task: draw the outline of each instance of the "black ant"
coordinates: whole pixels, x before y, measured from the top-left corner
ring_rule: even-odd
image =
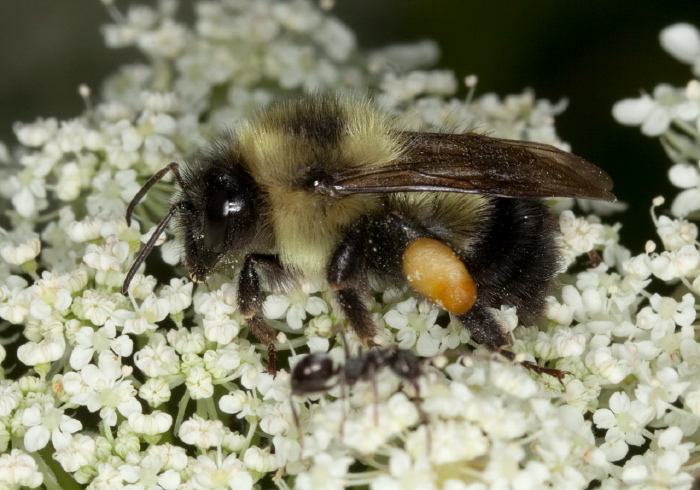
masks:
[[[389,368],[398,376],[412,385],[415,391],[415,403],[421,417],[424,421],[426,417],[419,404],[419,391],[418,378],[423,373],[422,364],[425,359],[417,356],[410,351],[395,346],[384,348],[376,348],[360,353],[355,357],[350,356],[345,338],[341,331],[345,353],[345,365],[339,365],[326,353],[314,353],[310,354],[297,363],[291,374],[291,396],[299,396],[327,392],[336,386],[341,386],[341,398],[345,398],[345,387],[354,385],[360,381],[372,381],[375,402],[377,398],[376,374],[383,368]],[[300,427],[298,416],[292,402],[292,411],[296,427]],[[378,412],[375,404],[375,423],[378,423]]]

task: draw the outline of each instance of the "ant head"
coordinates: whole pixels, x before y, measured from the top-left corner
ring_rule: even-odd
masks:
[[[292,372],[291,377],[291,383],[292,393],[297,395],[327,391],[337,384],[338,380],[333,378],[337,376],[340,370],[331,357],[324,353],[314,353],[307,356],[297,363]]]
[[[409,381],[415,381],[420,375],[422,371],[421,366],[421,358],[417,357],[410,351],[402,349],[397,349],[388,361],[389,368],[393,370],[395,374]]]

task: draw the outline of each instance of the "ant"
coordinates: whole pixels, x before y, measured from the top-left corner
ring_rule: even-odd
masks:
[[[345,336],[341,330],[345,354],[345,365],[339,365],[326,353],[314,353],[310,354],[297,363],[291,374],[291,396],[302,396],[310,394],[326,392],[339,385],[341,389],[341,398],[345,398],[345,387],[354,385],[360,381],[372,381],[375,401],[377,400],[376,374],[383,368],[389,368],[398,376],[412,385],[416,393],[414,401],[421,417],[424,421],[426,417],[419,404],[419,390],[418,379],[423,373],[422,364],[425,359],[417,356],[410,351],[395,346],[384,348],[377,348],[360,353],[355,357],[350,356]],[[300,427],[298,416],[292,402],[292,412],[296,426]],[[378,412],[375,404],[375,423],[378,423]]]

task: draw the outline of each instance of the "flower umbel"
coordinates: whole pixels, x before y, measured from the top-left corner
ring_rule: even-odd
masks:
[[[670,159],[669,178],[679,189],[666,213],[663,197],[655,199],[650,217],[658,232],[635,255],[619,243],[625,231],[588,212],[615,209],[563,201],[553,203],[561,234],[562,275],[547,302],[547,314],[534,325],[519,325],[518,310],[506,307],[492,312],[513,336],[516,357],[570,373],[561,382],[467,346],[469,334],[461,323],[408,290],[371,288],[368,303],[384,349],[396,345],[423,358],[415,386],[385,368],[358,378],[350,390],[340,377],[316,394],[290,399],[290,370],[305,352],[324,350],[340,365],[357,352],[358,340],[350,334],[346,347],[332,327],[345,322],[327,285],[306,282],[297,288],[264,283],[264,316],[279,330],[280,372],[265,372],[264,349],[253,341],[246,317],[238,311],[235,274],[223,269],[196,286],[178,268],[177,232],[168,228],[155,247],[166,265],[153,277],[152,263],[136,272],[126,297],[120,293],[126,272],[158,221],[168,213],[173,184],[168,176],[148,191],[129,226],[124,218],[127,205],[154,172],[190,153],[218,127],[236,127],[263,104],[313,91],[357,91],[378,98],[390,116],[413,130],[482,129],[493,136],[540,142],[568,149],[552,125],[566,105],[537,99],[532,91],[506,96],[474,96],[474,77],[467,79],[468,99],[459,98],[459,77],[450,70],[431,70],[438,48],[430,41],[360,52],[353,32],[329,11],[310,0],[243,0],[196,2],[194,24],[179,22],[176,1],[166,0],[154,7],[133,5],[122,13],[114,2],[104,2],[115,21],[102,30],[109,48],[138,48],[148,61],[120,67],[82,116],[65,121],[49,118],[14,125],[19,147],[11,153],[0,145],[0,191],[10,226],[0,231],[0,487],[204,489],[262,487],[273,481],[281,488],[589,488],[690,488],[697,461],[700,393],[696,295],[700,294],[700,253],[695,220],[700,210],[700,81],[694,78],[682,88],[660,83],[651,93],[616,103],[612,113],[622,124],[639,126],[643,134],[659,138]],[[661,45],[674,57],[700,72],[700,31],[687,23],[662,30]]]

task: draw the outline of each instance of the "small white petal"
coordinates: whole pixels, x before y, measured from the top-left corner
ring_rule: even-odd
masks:
[[[696,27],[687,23],[677,23],[662,30],[660,34],[660,42],[662,46],[666,51],[679,60],[685,63],[694,64],[700,57],[700,33]]]

